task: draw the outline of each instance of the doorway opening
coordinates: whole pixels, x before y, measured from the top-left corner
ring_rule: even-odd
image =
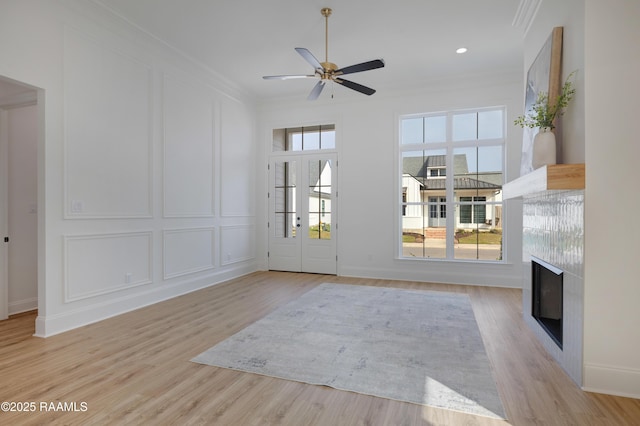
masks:
[[[38,90],[30,85],[0,76],[0,320],[38,310],[38,266],[39,218],[40,214],[38,207],[39,191],[38,154],[41,137],[39,130],[40,124],[38,98]]]
[[[330,124],[305,127],[279,129],[273,130],[273,149],[269,163],[269,215],[268,228],[269,236],[268,261],[270,270],[331,274],[337,275],[337,157],[335,139],[335,126]]]

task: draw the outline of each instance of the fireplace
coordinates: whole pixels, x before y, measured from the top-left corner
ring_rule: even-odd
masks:
[[[531,256],[532,262],[532,315],[541,326],[558,346],[562,349],[563,341],[563,271],[556,267],[538,258]]]
[[[549,353],[579,386],[583,386],[583,375],[585,367],[583,355],[584,299],[584,190],[558,190],[536,191],[536,185],[529,184],[524,187],[534,187],[533,192],[523,197],[522,206],[523,210],[522,259],[523,263],[522,308],[523,318],[537,339]],[[535,318],[533,282],[541,272],[536,262],[557,273],[546,271],[552,278],[561,279],[562,291],[556,288],[558,296],[553,304],[556,315],[540,320]],[[548,331],[553,329],[555,338]],[[547,314],[546,309],[539,313]],[[560,167],[569,167],[566,165],[556,165]]]

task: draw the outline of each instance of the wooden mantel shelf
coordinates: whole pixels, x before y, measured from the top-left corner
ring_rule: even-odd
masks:
[[[564,190],[585,189],[585,164],[555,164],[541,167],[504,185],[503,188],[503,199],[510,199],[550,190]]]

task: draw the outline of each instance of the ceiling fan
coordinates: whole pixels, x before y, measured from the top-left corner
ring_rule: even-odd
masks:
[[[305,78],[321,78],[312,90],[307,99],[310,100],[316,100],[321,93],[325,85],[329,81],[334,82],[366,95],[371,95],[375,93],[375,90],[357,83],[341,78],[342,75],[356,73],[384,67],[385,63],[382,59],[378,59],[349,66],[340,68],[335,64],[328,61],[328,17],[332,14],[332,9],[328,8],[322,8],[321,13],[325,18],[325,62],[320,62],[307,48],[294,48],[314,69],[316,73],[309,75],[284,75],[264,76],[263,78],[269,80],[283,80]]]

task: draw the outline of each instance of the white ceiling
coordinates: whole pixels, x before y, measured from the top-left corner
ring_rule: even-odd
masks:
[[[323,7],[332,7],[333,13],[329,20],[329,60],[341,67],[378,58],[385,59],[386,68],[351,75],[349,79],[374,88],[379,91],[405,88],[453,77],[481,73],[516,71],[522,69],[523,45],[523,30],[512,25],[522,0],[397,0],[390,2],[362,0],[95,0],[136,25],[185,53],[239,86],[250,95],[264,99],[287,96],[306,96],[316,82],[309,80],[265,81],[261,76],[276,74],[313,74],[311,67],[294,51],[294,47],[306,47],[322,62],[325,55]],[[464,55],[455,54],[455,50],[462,45],[470,50]],[[350,90],[339,86],[334,93]]]

